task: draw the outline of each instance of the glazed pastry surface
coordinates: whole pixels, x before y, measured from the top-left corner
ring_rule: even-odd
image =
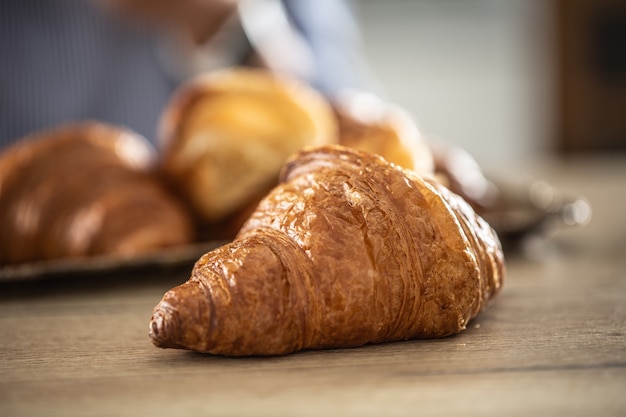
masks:
[[[300,350],[357,346],[369,343],[448,336],[462,331],[470,320],[486,307],[500,289],[504,276],[504,259],[497,235],[463,200],[434,181],[423,179],[411,171],[401,169],[372,154],[336,145],[300,151],[282,169],[280,184],[262,201],[233,242],[206,254],[198,260],[187,282],[167,292],[154,310],[150,326],[151,339],[157,346],[181,348],[224,355],[278,355]]]

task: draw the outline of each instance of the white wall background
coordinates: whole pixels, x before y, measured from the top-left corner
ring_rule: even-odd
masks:
[[[531,158],[547,151],[551,140],[553,110],[551,78],[551,49],[549,39],[549,1],[543,0],[360,0],[357,4],[366,55],[389,99],[405,107],[416,116],[424,133],[463,147],[471,153],[483,167],[497,169],[510,163]]]

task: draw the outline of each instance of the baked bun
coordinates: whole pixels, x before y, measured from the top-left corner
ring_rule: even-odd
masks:
[[[191,242],[193,236],[190,216],[180,203],[170,195],[152,171],[156,161],[156,154],[144,138],[124,129],[95,122],[66,125],[32,135],[23,139],[0,153],[0,228],[2,235],[0,242],[0,263],[15,263],[64,258],[84,257],[104,254],[123,256],[131,256],[159,248]]]
[[[220,222],[253,205],[276,184],[279,171],[286,158],[295,151],[307,146],[335,143],[337,139],[336,121],[330,105],[318,92],[296,80],[261,69],[230,68],[201,75],[189,81],[175,93],[162,118],[161,129],[163,169],[182,195],[204,221],[211,223]]]
[[[429,148],[412,116],[405,110],[399,106],[385,101],[370,93],[350,91],[339,95],[333,104],[339,124],[339,143],[344,146],[371,152],[383,156],[386,160],[404,168],[411,169],[426,177],[432,177],[434,168],[433,157]]]

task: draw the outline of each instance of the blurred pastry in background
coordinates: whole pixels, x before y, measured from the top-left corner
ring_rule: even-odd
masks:
[[[240,67],[209,72],[192,79],[182,86],[173,96],[162,117],[160,128],[160,147],[163,170],[183,199],[189,203],[203,222],[215,226],[209,228],[209,238],[236,231],[259,200],[276,184],[281,167],[288,156],[303,147],[337,143],[337,123],[330,104],[321,94],[308,85],[289,77],[265,70]]]
[[[2,235],[0,242],[0,264],[31,262],[63,258],[78,258],[100,255],[133,256],[162,248],[188,243],[193,240],[193,226],[190,214],[167,190],[155,173],[156,155],[145,138],[125,129],[97,122],[85,122],[64,125],[27,136],[4,150],[0,155],[0,228]]]
[[[367,92],[346,92],[333,102],[339,125],[339,141],[342,145],[376,153],[395,164],[415,171],[424,177],[433,177],[449,189],[462,197],[478,212],[483,212],[493,206],[497,198],[498,191],[496,186],[487,178],[474,158],[466,151],[456,146],[447,144],[441,141],[436,141],[422,134],[414,117],[399,105],[387,102],[377,96]]]
[[[400,106],[387,102],[375,95],[368,92],[351,91],[340,94],[333,102],[339,126],[339,143],[345,146],[375,153],[381,155],[388,161],[405,168],[414,170],[423,176],[432,176],[434,171],[433,156],[413,117]]]

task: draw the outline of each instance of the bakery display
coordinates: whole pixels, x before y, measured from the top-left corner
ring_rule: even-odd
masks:
[[[231,68],[201,75],[189,81],[175,93],[163,115],[160,129],[163,170],[183,198],[193,207],[202,221],[221,227],[229,227],[226,223],[235,221],[237,230],[246,216],[241,214],[252,210],[260,198],[276,184],[279,171],[286,158],[295,151],[304,147],[335,143],[337,139],[336,122],[331,108],[326,99],[310,87],[294,79],[261,69]]]
[[[188,243],[194,239],[194,229],[189,213],[179,201],[173,197],[153,171],[157,158],[146,139],[126,129],[97,122],[85,122],[65,125],[29,135],[0,153],[0,228],[2,235],[0,242],[0,264],[13,264],[67,258],[81,258],[103,255],[126,257],[133,256],[157,249]]]
[[[375,154],[339,146],[324,146],[301,151],[289,159],[282,169],[280,183],[264,198],[233,241],[202,256],[195,265],[188,281],[168,291],[154,310],[150,324],[150,334],[154,345],[165,348],[179,348],[224,355],[280,355],[300,350],[359,346],[364,344],[420,338],[444,337],[462,331],[471,319],[488,306],[502,287],[505,269],[502,251],[497,235],[472,209],[465,201],[436,182],[389,163]]]
[[[189,280],[167,292],[153,311],[149,331],[154,345],[229,356],[280,355],[307,349],[339,348],[410,339],[446,337],[463,331],[470,321],[489,305],[501,289],[506,269],[500,239],[483,215],[493,207],[486,197],[485,178],[477,165],[454,148],[437,147],[423,136],[413,118],[402,108],[365,93],[350,93],[332,102],[297,80],[261,69],[231,68],[199,75],[176,90],[161,116],[157,149],[144,138],[127,129],[95,121],[71,123],[34,133],[0,152],[0,266],[17,276],[10,268],[43,272],[57,260],[113,259],[105,268],[150,254],[168,254],[161,250],[187,246],[195,261]],[[56,262],[57,272],[71,270],[71,263]],[[87,261],[79,271],[90,271]]]

